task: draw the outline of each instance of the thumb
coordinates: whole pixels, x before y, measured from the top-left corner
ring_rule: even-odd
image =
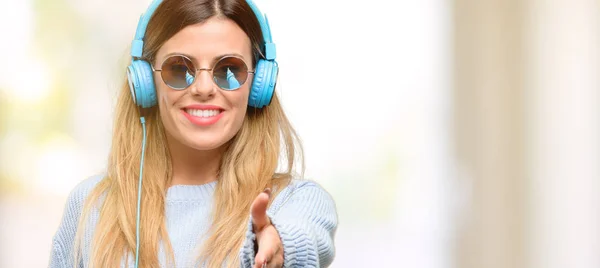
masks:
[[[253,202],[251,206],[251,211],[253,227],[255,233],[261,231],[265,227],[270,224],[270,221],[266,214],[268,203],[270,196],[270,189],[267,188],[266,190],[258,195]]]

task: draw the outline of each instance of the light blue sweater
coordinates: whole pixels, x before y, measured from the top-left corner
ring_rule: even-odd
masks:
[[[284,247],[284,267],[326,267],[330,265],[335,256],[334,237],[337,226],[337,214],[334,201],[328,193],[316,183],[304,180],[296,179],[275,198],[267,211],[272,223],[278,231]],[[209,218],[216,181],[202,185],[178,185],[168,188],[166,199],[166,224],[173,250],[177,267],[199,267],[194,262],[198,249],[204,238],[203,234],[208,230],[210,223]],[[102,180],[103,176],[95,176],[85,180],[73,189],[67,200],[62,221],[54,237],[49,266],[51,268],[73,268],[73,245],[78,223],[86,197],[98,182]],[[248,268],[253,267],[255,254],[254,249],[255,238],[250,221],[246,239],[239,253],[242,261],[241,267]],[[88,221],[92,228],[87,228],[82,246],[83,261],[77,267],[88,267],[89,253],[94,227],[99,217],[99,211],[93,211]],[[158,258],[162,263],[161,267],[165,267],[165,254],[161,247]],[[134,267],[133,262],[127,265],[123,262],[122,267]]]

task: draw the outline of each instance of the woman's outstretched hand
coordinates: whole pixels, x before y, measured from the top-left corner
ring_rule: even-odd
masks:
[[[283,245],[278,232],[271,223],[269,218],[266,213],[270,194],[270,189],[268,189],[258,195],[252,204],[251,209],[253,231],[256,236],[256,242],[258,246],[258,250],[255,259],[255,264],[254,268],[261,268],[265,267],[272,268],[278,268],[283,267],[284,256],[283,255]]]

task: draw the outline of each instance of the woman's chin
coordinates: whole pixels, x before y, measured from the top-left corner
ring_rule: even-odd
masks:
[[[227,141],[217,140],[201,140],[195,139],[197,140],[188,140],[187,145],[189,147],[199,151],[208,151],[217,149],[223,146],[226,142]]]

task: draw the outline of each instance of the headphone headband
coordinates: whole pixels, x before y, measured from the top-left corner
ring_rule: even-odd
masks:
[[[264,41],[265,45],[265,56],[267,60],[274,60],[276,57],[276,52],[275,45],[272,40],[270,28],[266,14],[264,16],[262,13],[254,3],[252,0],[246,0],[246,1],[253,11],[259,22],[263,36]]]
[[[162,1],[163,0],[153,0],[153,1],[148,8],[147,11],[142,14],[138,23],[134,39],[132,43],[130,56],[140,58],[142,55],[145,34],[148,23],[153,14]]]
[[[131,56],[139,59],[142,55],[145,35],[147,26],[150,19],[157,8],[161,4],[162,0],[153,0],[146,12],[142,14],[138,23],[134,39],[131,46]],[[257,7],[252,0],[246,0],[246,1],[253,11],[260,25],[264,41],[265,56],[267,60],[274,60],[276,57],[276,48],[274,42],[273,44],[267,17]]]

